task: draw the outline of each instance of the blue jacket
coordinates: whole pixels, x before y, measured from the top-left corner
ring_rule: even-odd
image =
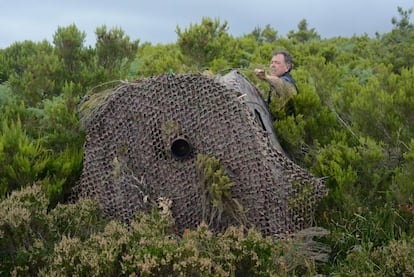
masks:
[[[295,81],[292,76],[291,76],[289,72],[287,72],[285,73],[279,78],[290,83],[294,85],[294,86],[297,91],[298,93],[298,91]]]
[[[296,83],[295,81],[289,72],[286,72],[281,76],[278,78],[282,79],[282,80],[292,84],[295,88],[297,92],[298,94],[299,92],[299,91],[296,85]],[[268,95],[267,102],[269,105],[271,101],[271,92],[270,90]]]

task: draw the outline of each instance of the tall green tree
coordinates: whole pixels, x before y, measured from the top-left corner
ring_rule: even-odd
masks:
[[[310,29],[308,29],[308,24],[306,20],[307,19],[303,19],[299,22],[298,27],[298,32],[290,31],[289,32],[287,36],[288,39],[294,40],[300,43],[304,43],[308,42],[312,40],[318,40],[320,39],[320,35],[316,32],[314,28]]]
[[[195,65],[197,70],[202,70],[208,68],[210,63],[218,59],[223,59],[228,54],[230,54],[231,48],[229,44],[232,40],[228,32],[228,22],[221,23],[219,19],[212,19],[207,17],[203,17],[201,23],[202,24],[192,24],[187,28],[183,30],[178,26],[176,28],[176,32],[178,36],[177,43],[185,57],[184,62],[188,65]]]
[[[158,44],[154,46],[148,43],[143,45],[138,49],[138,53],[136,59],[132,65],[134,68],[133,77],[147,77],[164,73],[167,73],[171,71],[175,73],[183,73],[186,71],[187,67],[181,64],[183,58],[179,48],[176,44],[165,44],[167,45]]]
[[[55,53],[63,64],[63,67],[61,73],[65,81],[70,81],[81,84],[84,88],[94,82],[92,79],[96,70],[96,65],[95,50],[85,46],[86,33],[79,30],[74,23],[66,27],[58,27],[58,28],[53,37],[53,42],[55,46]]]
[[[41,102],[45,99],[58,95],[62,79],[58,72],[60,71],[61,65],[58,58],[54,53],[52,45],[46,41],[38,43],[27,42],[16,43],[9,48],[5,50],[11,54],[6,61],[8,80],[12,89],[17,96],[24,101],[27,106],[37,107],[41,105]],[[12,57],[16,57],[15,61]]]
[[[97,38],[96,45],[96,54],[98,70],[103,71],[106,80],[118,80],[123,78],[129,74],[129,68],[137,53],[139,40],[131,41],[130,37],[126,35],[124,31],[120,28],[115,28],[108,30],[105,25],[97,28],[95,33]]]
[[[413,9],[404,10],[403,8],[399,7],[397,8],[400,18],[393,17],[391,21],[394,27],[390,33],[387,33],[382,36],[380,36],[383,47],[380,53],[384,53],[384,61],[393,65],[393,69],[395,73],[400,73],[403,68],[411,67],[414,63],[414,25],[410,21],[410,17],[413,11]]]
[[[81,65],[82,67],[81,61],[82,51],[84,47],[85,38],[87,33],[79,31],[76,25],[72,24],[67,27],[58,27],[58,28],[53,37],[53,44],[54,42],[56,52],[59,58],[61,58],[65,66],[66,72],[69,76],[80,73]]]
[[[270,24],[268,24],[263,28],[259,27],[255,27],[254,30],[248,35],[252,35],[259,44],[261,44],[264,42],[275,43],[277,39],[277,30],[273,29]]]

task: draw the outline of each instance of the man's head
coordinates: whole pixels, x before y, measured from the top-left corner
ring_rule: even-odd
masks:
[[[276,51],[273,53],[270,65],[270,71],[271,75],[279,77],[288,72],[291,70],[293,62],[293,58],[292,57],[288,51],[283,50],[281,51]]]

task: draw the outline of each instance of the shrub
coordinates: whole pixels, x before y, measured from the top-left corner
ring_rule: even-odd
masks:
[[[32,275],[44,268],[50,263],[50,258],[54,256],[54,250],[55,244],[67,237],[74,236],[81,242],[90,236],[90,234],[100,231],[104,221],[100,216],[100,211],[95,202],[88,200],[81,200],[78,204],[60,205],[54,210],[48,213],[48,208],[49,202],[42,187],[38,185],[33,185],[20,190],[13,191],[10,196],[0,202],[0,275],[6,275],[12,272],[16,275],[21,276],[27,276]]]
[[[30,185],[40,179],[49,158],[49,154],[41,145],[40,141],[32,141],[27,135],[19,119],[18,120],[9,122],[6,120],[2,120],[0,128],[0,199],[3,198],[13,190],[18,189],[22,186]]]
[[[335,273],[341,276],[414,276],[414,238],[408,238],[406,239],[391,241],[388,245],[381,247],[353,248],[348,254],[344,262],[339,265]]]
[[[223,233],[215,234],[203,222],[194,230],[185,230],[182,236],[174,233],[172,215],[154,207],[151,213],[138,212],[129,226],[116,220],[107,221],[102,216],[102,211],[93,200],[83,199],[74,204],[59,204],[48,212],[48,200],[40,185],[35,185],[14,192],[0,203],[0,274],[18,276],[168,276],[277,276],[312,275],[316,273],[314,259],[310,256],[304,244],[298,239],[291,237],[276,240],[271,237],[264,237],[254,229],[246,230],[243,226],[227,228]]]

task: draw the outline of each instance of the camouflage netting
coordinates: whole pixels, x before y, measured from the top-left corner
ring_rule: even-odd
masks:
[[[239,90],[232,88],[237,82],[226,83],[226,79],[195,74],[171,75],[165,74],[146,79],[122,84],[112,90],[93,95],[82,105],[82,116],[86,134],[84,153],[84,165],[81,181],[75,192],[78,197],[96,197],[104,208],[105,214],[129,222],[137,210],[150,210],[155,202],[171,203],[170,210],[174,218],[177,231],[196,227],[202,220],[207,218],[205,206],[214,204],[207,202],[205,188],[201,185],[202,173],[195,168],[199,154],[217,159],[234,186],[229,187],[232,201],[242,206],[247,225],[254,226],[266,235],[291,232],[311,226],[313,211],[317,202],[325,193],[323,183],[295,164],[276,148],[266,131],[256,121],[251,109],[243,102],[245,98]],[[241,223],[229,213],[224,213],[211,224],[212,229],[218,231],[231,224]]]

